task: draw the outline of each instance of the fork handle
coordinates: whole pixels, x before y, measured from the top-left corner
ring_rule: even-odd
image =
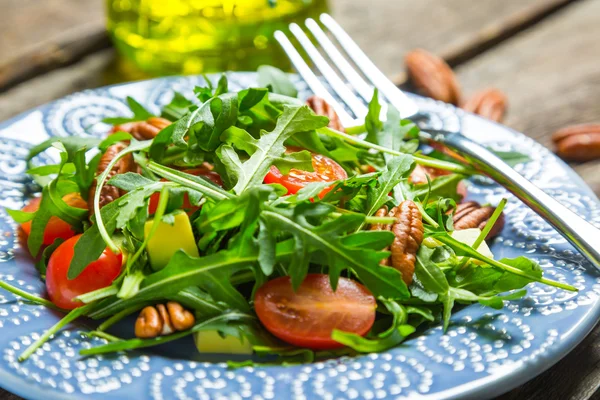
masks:
[[[596,268],[600,270],[600,230],[573,212],[525,178],[489,150],[459,133],[447,133],[443,134],[430,134],[429,139],[444,145],[465,159],[478,170],[491,178],[506,188],[538,214],[547,221],[587,258]]]

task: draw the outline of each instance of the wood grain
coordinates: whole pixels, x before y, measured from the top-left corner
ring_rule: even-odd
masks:
[[[535,30],[523,32],[487,53],[458,68],[457,72],[465,93],[469,94],[486,87],[496,87],[505,92],[509,100],[509,109],[505,124],[527,134],[552,149],[550,136],[554,131],[565,126],[577,123],[600,122],[600,68],[598,64],[600,57],[600,25],[597,20],[600,13],[600,1],[593,0],[577,3],[537,25]],[[573,165],[593,187],[596,193],[600,193],[600,177],[593,171],[599,163]]]
[[[110,46],[104,27],[103,0],[2,0],[2,33],[0,37],[0,90],[52,69],[72,63],[91,53]]]

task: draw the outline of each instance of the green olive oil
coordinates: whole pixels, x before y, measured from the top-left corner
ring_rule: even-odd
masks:
[[[290,65],[274,41],[273,32],[278,29],[285,29],[290,22],[303,20],[308,17],[315,17],[326,10],[326,0],[107,0],[108,30],[119,52],[145,72],[157,75],[174,74],[195,74],[207,72],[230,70],[255,70],[260,64],[268,64],[286,68]]]

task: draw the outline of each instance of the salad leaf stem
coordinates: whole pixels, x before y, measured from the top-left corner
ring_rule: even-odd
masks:
[[[89,332],[83,333],[89,337],[96,337],[104,339],[110,342],[116,342],[124,340],[120,338],[102,331],[95,330]]]
[[[447,245],[455,250],[458,249],[467,254],[472,258],[479,260],[506,271],[526,278],[538,282],[569,291],[577,292],[578,289],[568,284],[541,277],[534,276],[517,268],[511,266],[485,256],[481,254],[469,246],[457,240],[446,234],[444,235],[436,235],[435,238],[439,241]]]
[[[375,224],[379,223],[384,224],[391,224],[395,222],[396,222],[396,218],[392,217],[382,217],[370,216],[366,216],[364,220],[365,224]],[[345,212],[341,213],[342,212],[333,212],[330,214],[334,217],[339,217],[343,215],[344,214],[350,214],[348,213],[361,215],[361,214],[349,212],[346,211],[348,210],[343,210],[347,212]]]
[[[160,226],[160,222],[163,216],[167,206],[169,198],[169,190],[167,186],[163,186],[161,190],[159,199],[155,214],[154,213],[153,223],[149,233],[145,237],[143,242],[137,250],[132,256],[127,258],[126,270],[128,274],[131,268],[131,267],[137,260],[145,250],[150,240],[154,235]]]
[[[405,155],[405,153],[387,148],[386,147],[371,143],[343,132],[338,131],[328,127],[318,128],[317,132],[328,136],[335,137],[350,143],[382,152],[398,156],[401,155]],[[415,155],[413,157],[416,163],[422,165],[449,171],[465,175],[471,175],[478,174],[478,172],[472,168],[454,163],[436,159],[422,155]]]
[[[36,296],[24,291],[1,280],[0,281],[0,288],[4,289],[12,293],[29,301],[46,307],[52,309],[63,312],[66,311],[57,306],[49,300]]]
[[[18,358],[19,362],[25,361],[53,335],[59,331],[65,326],[69,323],[73,321],[81,316],[85,315],[96,303],[92,303],[72,310],[52,327],[47,330],[42,336],[21,353]]]
[[[500,216],[507,202],[507,198],[503,198],[498,205],[490,218],[489,218],[480,234],[475,241],[471,247],[476,250],[478,249],[481,244],[485,239],[495,224],[497,220]],[[457,268],[458,270],[463,268],[467,264],[471,257],[464,256]]]
[[[208,330],[214,330],[226,323],[232,321],[251,323],[255,322],[255,317],[248,314],[237,311],[230,311],[220,315],[198,323],[191,329],[166,336],[161,336],[150,339],[137,339],[123,340],[92,348],[79,350],[81,355],[94,355],[136,349],[154,346],[170,342],[181,338],[196,332]]]
[[[181,185],[195,190],[212,199],[217,201],[235,197],[235,196],[208,182],[201,178],[198,178],[194,180],[186,176],[187,174],[162,165],[150,160],[148,164],[149,170],[164,178]]]
[[[98,289],[91,292],[85,293],[76,297],[75,300],[78,300],[84,303],[90,303],[93,301],[102,299],[114,295],[118,292],[118,288],[113,285]]]
[[[107,319],[99,325],[96,331],[102,332],[106,330],[121,320],[126,317],[145,307],[146,303],[142,304],[138,304],[125,309],[113,315]]]
[[[419,202],[415,202],[415,203],[421,214],[422,218],[422,219],[435,228],[439,228],[439,225],[424,209],[421,203]]]
[[[100,200],[101,190],[108,176],[115,165],[121,158],[130,153],[143,150],[150,148],[153,141],[151,139],[146,141],[133,143],[129,146],[117,154],[111,162],[107,166],[103,173],[98,176],[93,202],[96,221],[100,234],[107,245],[113,253],[120,254],[121,250],[112,239],[103,222],[100,209]]]
[[[366,132],[366,128],[365,124],[361,124],[363,125],[360,125],[344,128],[346,133],[350,135],[356,135],[361,134]]]

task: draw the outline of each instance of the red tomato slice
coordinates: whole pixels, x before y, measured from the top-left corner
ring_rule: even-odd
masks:
[[[299,170],[294,168],[290,170],[289,174],[283,175],[276,166],[271,166],[269,171],[264,179],[264,183],[271,184],[275,183],[283,185],[288,190],[288,194],[295,194],[302,188],[308,184],[314,182],[331,182],[348,178],[346,171],[337,163],[333,160],[323,155],[313,153],[312,158],[313,172]],[[318,194],[321,199],[332,189],[329,187],[324,189]],[[288,147],[288,153],[291,152],[301,151],[303,149]]]
[[[260,320],[269,332],[284,341],[300,347],[304,347],[312,349],[332,349],[344,346],[331,338],[332,331],[336,329],[357,334],[363,336],[369,332],[375,320],[376,301],[373,295],[362,285],[350,279],[340,277],[337,289],[335,293],[331,288],[328,275],[322,274],[309,274],[301,285],[297,292],[293,291],[289,277],[280,277],[266,283],[257,292],[255,298],[255,309]]]
[[[65,240],[73,237],[76,233],[68,223],[55,216],[51,217],[46,226],[44,231],[43,242],[44,245],[49,245],[53,243],[55,239],[59,238]],[[87,209],[87,204],[78,193],[73,193],[63,197],[63,199],[69,206],[85,209]],[[27,212],[36,212],[39,208],[41,201],[41,197],[31,199],[23,208],[22,211]],[[21,227],[26,234],[30,235],[32,220],[21,224]]]
[[[74,247],[81,236],[80,234],[69,239],[60,245],[52,254],[49,260],[46,275],[46,287],[51,301],[56,305],[65,309],[73,309],[83,305],[83,303],[73,300],[76,296],[109,286],[117,277],[121,271],[122,263],[122,255],[116,255],[107,247],[98,260],[91,263],[84,269],[78,277],[72,280],[68,280],[67,273],[74,254]]]
[[[221,178],[217,173],[204,167],[198,167],[200,168],[189,169],[181,171],[196,176],[203,176],[217,185],[222,187],[223,185]],[[157,192],[150,197],[148,210],[149,214],[154,214],[157,208],[160,196],[161,195]],[[182,209],[186,211],[190,215],[194,213],[198,208],[190,203],[187,193],[183,195],[184,197]],[[166,181],[166,179],[161,179],[161,181]]]

